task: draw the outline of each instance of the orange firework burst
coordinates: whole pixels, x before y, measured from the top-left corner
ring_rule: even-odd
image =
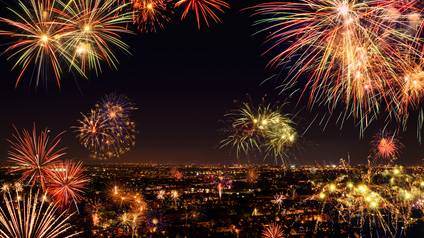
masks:
[[[49,135],[50,131],[46,129],[38,133],[35,124],[31,133],[25,129],[19,132],[15,126],[15,133],[12,140],[8,140],[11,145],[9,153],[9,159],[16,167],[12,172],[22,172],[21,180],[26,181],[33,185],[37,182],[41,184],[43,188],[51,176],[51,170],[52,166],[56,165],[65,154],[64,152],[64,148],[58,148],[61,141],[62,133],[51,139]]]
[[[52,172],[48,184],[47,191],[55,200],[59,204],[63,207],[67,205],[71,202],[75,202],[75,206],[82,199],[82,195],[86,186],[90,180],[84,175],[84,170],[82,162],[65,161],[65,162],[56,165],[52,168]]]
[[[19,5],[21,9],[22,13],[13,9],[9,9],[15,16],[17,20],[4,18],[0,18],[0,21],[10,26],[11,30],[4,30],[0,31],[0,35],[9,37],[14,42],[5,50],[12,55],[7,59],[17,59],[13,68],[22,68],[15,85],[17,86],[26,72],[33,66],[33,72],[36,77],[36,84],[37,86],[41,78],[46,78],[48,74],[45,72],[53,70],[57,84],[60,86],[60,80],[62,69],[61,60],[70,61],[69,55],[63,49],[60,43],[62,37],[67,34],[62,23],[57,22],[56,12],[52,7],[50,1],[44,1],[30,0],[30,4],[28,7],[25,2],[19,1]]]
[[[128,53],[128,45],[121,40],[121,34],[129,32],[126,27],[127,23],[131,22],[131,12],[125,11],[127,4],[121,4],[117,5],[115,0],[55,0],[43,1],[31,0],[27,2],[19,0],[20,10],[9,9],[14,17],[8,18],[0,18],[0,22],[4,23],[0,35],[7,37],[12,41],[5,52],[10,53],[9,59],[15,60],[13,68],[20,68],[21,72],[16,82],[17,85],[26,72],[32,69],[32,73],[36,78],[36,86],[38,86],[40,79],[47,78],[52,70],[58,86],[60,86],[63,68],[72,69],[82,76],[87,78],[87,71],[93,69],[98,74],[101,70],[101,62],[105,61],[110,66],[116,68],[118,63],[115,53],[116,48]]]
[[[110,66],[116,69],[118,62],[115,52],[115,48],[129,54],[128,45],[121,40],[121,33],[131,33],[126,27],[127,23],[131,22],[131,12],[125,11],[125,8],[129,5],[126,3],[116,5],[116,0],[74,0],[67,2],[58,1],[62,7],[61,17],[64,21],[67,29],[70,33],[70,35],[63,44],[63,48],[73,56],[72,61],[73,65],[78,65],[84,73],[88,69],[93,69],[98,74],[101,70],[101,62],[104,61]]]
[[[133,19],[134,23],[138,25],[138,29],[143,32],[155,32],[159,29],[164,29],[164,23],[168,22],[171,19],[166,15],[170,12],[168,9],[167,2],[164,0],[132,0],[132,6],[134,11],[133,14]]]
[[[220,23],[221,21],[220,17],[218,16],[217,12],[223,13],[225,10],[230,8],[230,5],[226,1],[222,0],[180,0],[174,5],[177,7],[182,7],[184,8],[181,19],[185,19],[192,10],[195,15],[196,20],[198,29],[200,28],[202,21],[209,27],[210,25],[210,20],[216,23]]]
[[[283,229],[279,224],[275,223],[272,223],[265,227],[265,228],[262,233],[262,238],[284,238],[285,236],[283,230]]]

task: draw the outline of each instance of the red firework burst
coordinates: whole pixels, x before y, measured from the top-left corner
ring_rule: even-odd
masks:
[[[52,140],[50,137],[50,131],[46,129],[38,133],[35,124],[31,132],[25,129],[20,132],[14,126],[15,132],[11,140],[8,140],[11,146],[8,155],[9,161],[13,163],[16,167],[11,170],[11,172],[22,172],[21,180],[35,185],[38,181],[44,189],[46,181],[50,179],[52,166],[56,165],[65,154],[64,149],[59,147],[61,140],[62,133],[56,136]]]
[[[394,159],[398,156],[401,148],[401,144],[399,140],[393,135],[391,135],[381,134],[376,137],[374,141],[374,148],[376,156],[383,159],[393,160]]]
[[[72,202],[76,204],[82,199],[82,195],[86,186],[90,180],[84,175],[84,169],[82,163],[83,162],[66,161],[65,162],[55,165],[52,171],[51,179],[49,181],[47,191],[49,195],[53,197],[56,202],[62,206],[65,206]]]
[[[165,27],[165,23],[170,21],[170,16],[169,18],[168,13],[172,13],[167,6],[168,2],[165,0],[132,0],[133,15],[133,19],[134,23],[138,25],[138,29],[142,32],[155,32],[159,29],[163,29]]]
[[[177,7],[182,7],[184,8],[181,19],[185,19],[191,10],[195,14],[197,25],[199,29],[203,20],[208,27],[210,26],[210,20],[216,23],[220,23],[221,21],[220,17],[218,16],[218,12],[223,13],[225,9],[229,9],[230,5],[226,1],[222,0],[180,0],[174,5]]]

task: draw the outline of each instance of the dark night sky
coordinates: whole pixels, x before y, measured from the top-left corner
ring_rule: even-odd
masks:
[[[0,157],[6,158],[8,147],[6,140],[12,131],[12,123],[19,127],[31,127],[34,122],[40,127],[47,127],[57,132],[67,130],[64,143],[68,148],[69,157],[84,159],[89,156],[78,144],[70,128],[80,117],[80,112],[86,112],[106,93],[114,92],[127,94],[140,108],[135,116],[139,132],[136,148],[120,160],[142,162],[153,161],[175,163],[187,162],[206,163],[232,163],[238,161],[229,149],[219,150],[218,146],[221,136],[219,130],[222,125],[220,121],[225,113],[235,106],[234,100],[243,100],[249,97],[257,101],[266,94],[271,101],[275,99],[282,101],[289,100],[276,89],[276,81],[260,84],[273,73],[265,67],[267,57],[261,56],[263,49],[262,36],[253,36],[255,30],[247,13],[239,10],[246,6],[234,0],[232,9],[223,16],[223,24],[215,25],[211,29],[204,28],[197,30],[192,20],[180,22],[177,16],[166,29],[156,34],[139,34],[124,38],[131,47],[132,55],[118,54],[121,63],[117,72],[104,67],[102,75],[86,80],[64,75],[62,88],[58,89],[54,83],[48,83],[36,89],[30,85],[28,76],[15,90],[14,84],[19,71],[10,71],[12,62],[7,62],[4,56],[0,58],[0,111]],[[330,123],[325,131],[317,125],[313,125],[301,141],[299,148],[291,159],[293,163],[335,162],[349,153],[355,162],[364,162],[369,150],[369,139],[383,125],[376,123],[375,128],[369,131],[364,139],[359,140],[359,130],[349,120],[340,131],[334,122]],[[422,147],[416,142],[415,129],[411,128],[408,133],[400,135],[405,146],[402,156],[401,163],[421,163]],[[314,113],[301,113],[299,123],[301,128],[306,128]],[[302,107],[295,108],[291,106],[289,112],[294,113]],[[297,99],[289,99],[294,104]]]

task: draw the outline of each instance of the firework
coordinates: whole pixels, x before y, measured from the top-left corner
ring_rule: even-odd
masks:
[[[230,8],[230,5],[224,0],[180,0],[174,5],[177,7],[181,7],[184,9],[181,18],[184,19],[188,16],[191,10],[195,16],[196,22],[199,30],[201,25],[203,21],[209,28],[211,21],[217,23],[221,22],[220,16],[219,18],[218,13],[223,13],[225,10]]]
[[[130,230],[132,234],[132,237],[135,237],[140,220],[138,214],[134,213],[123,213],[120,218],[120,225]]]
[[[259,176],[258,173],[255,168],[248,168],[246,175],[246,181],[251,184],[253,184],[257,182]]]
[[[98,111],[102,114],[112,123],[116,126],[125,125],[127,120],[130,118],[132,112],[137,109],[130,99],[124,95],[120,95],[113,93],[106,95],[96,107]]]
[[[273,200],[271,202],[276,205],[277,205],[280,210],[282,206],[284,202],[284,201],[286,198],[286,196],[282,194],[279,194],[275,195]]]
[[[22,172],[21,180],[33,184],[40,183],[43,188],[51,176],[52,171],[51,170],[53,166],[59,163],[61,158],[65,155],[64,148],[59,147],[61,140],[62,133],[52,138],[50,136],[50,130],[45,129],[39,133],[34,125],[32,132],[30,132],[24,129],[20,133],[15,126],[15,133],[9,142],[11,146],[9,153],[9,161],[17,167],[11,171],[16,172]]]
[[[241,152],[248,153],[254,150],[261,152],[265,152],[267,156],[271,154],[276,158],[281,158],[284,164],[286,164],[284,158],[288,149],[295,143],[297,136],[293,121],[290,119],[289,115],[284,115],[279,112],[279,110],[273,110],[270,105],[260,106],[255,108],[245,102],[241,108],[227,115],[230,125],[227,138],[221,142],[222,146],[234,146],[238,156]]]
[[[13,67],[22,69],[15,84],[18,85],[25,74],[32,69],[32,73],[36,78],[36,87],[41,79],[48,78],[52,70],[58,87],[60,87],[62,74],[64,68],[72,69],[85,78],[88,70],[94,69],[98,74],[101,70],[101,62],[105,61],[111,66],[116,68],[118,63],[114,48],[117,48],[128,53],[128,46],[119,38],[122,33],[129,33],[125,26],[131,19],[131,13],[123,10],[127,4],[121,4],[117,6],[113,0],[102,1],[98,0],[87,1],[83,0],[66,0],[41,1],[31,0],[27,3],[19,0],[19,10],[9,9],[13,14],[14,18],[0,18],[1,22],[5,23],[10,29],[0,31],[0,35],[8,37],[11,42],[5,52],[10,53],[9,59],[15,60]]]
[[[265,227],[265,228],[262,233],[262,238],[283,238],[285,237],[283,229],[280,225],[275,223],[272,223]]]
[[[15,86],[19,84],[23,76],[32,68],[32,73],[36,78],[36,86],[42,78],[47,78],[51,69],[54,73],[56,82],[60,87],[60,80],[64,61],[70,62],[70,57],[61,45],[62,38],[67,35],[62,23],[57,21],[57,17],[55,12],[49,1],[42,1],[30,0],[28,3],[19,1],[20,11],[8,8],[16,19],[0,18],[0,21],[10,26],[10,30],[4,30],[0,31],[0,35],[8,37],[12,41],[11,45],[5,51],[11,55],[7,58],[15,61],[13,68],[20,68],[21,70]]]
[[[367,172],[360,169],[350,169],[333,180],[317,184],[318,188],[316,193],[310,199],[322,202],[322,212],[330,216],[331,219],[345,222],[346,225],[359,227],[363,233],[369,232],[369,236],[373,236],[377,234],[394,237],[398,234],[400,229],[404,230],[408,228],[412,221],[411,217],[414,211],[421,210],[419,205],[424,196],[423,189],[424,184],[421,174],[409,173],[402,167],[397,166],[391,167],[386,166],[382,167],[373,166],[369,166]],[[402,229],[398,226],[402,223]]]
[[[128,4],[116,4],[116,0],[71,0],[67,1],[58,1],[61,7],[60,16],[70,34],[62,44],[63,49],[72,54],[72,65],[78,65],[83,72],[89,70],[93,70],[98,74],[101,70],[101,62],[105,61],[110,66],[117,69],[118,60],[115,51],[117,49],[129,54],[128,45],[121,40],[121,34],[131,32],[126,28],[126,24],[131,22],[132,17],[130,12],[125,10]]]
[[[217,188],[220,201],[222,197],[223,188],[223,185],[220,183],[218,183]]]
[[[145,201],[143,196],[139,194],[134,194],[132,200],[132,211],[137,214],[141,217],[147,210],[147,205],[146,201]]]
[[[268,36],[267,41],[271,46],[265,53],[275,55],[270,62],[270,66],[282,66],[291,62],[288,78],[284,83],[283,87],[289,89],[297,86],[302,75],[308,75],[309,79],[306,83],[299,83],[306,86],[301,94],[309,93],[309,105],[327,105],[331,114],[340,103],[347,109],[342,112],[342,119],[352,116],[360,122],[362,131],[385,110],[389,115],[393,114],[393,106],[398,105],[396,97],[399,91],[400,78],[397,72],[407,55],[415,55],[421,52],[422,46],[420,34],[423,24],[422,19],[419,15],[420,10],[417,6],[418,2],[414,0],[404,4],[398,1],[373,1],[339,0],[335,1],[317,0],[302,0],[293,2],[273,2],[260,4],[253,8],[256,16],[262,17],[257,23],[265,28],[259,32],[266,32]]]
[[[30,192],[27,196],[23,195],[17,191],[13,192],[9,190],[3,194],[3,206],[0,210],[0,236],[5,238],[24,237],[43,237],[47,238],[60,237],[73,237],[79,234],[71,231],[71,226],[69,223],[72,214],[68,215],[66,211],[59,213],[56,211],[58,210],[56,206],[46,201],[46,196],[39,196],[38,192],[34,194]]]
[[[97,151],[101,145],[105,141],[110,140],[111,136],[108,132],[108,127],[107,120],[101,113],[96,110],[92,110],[89,115],[82,114],[83,118],[82,120],[78,121],[79,125],[77,128],[78,129],[78,133],[77,137],[81,145],[88,149],[92,151]]]
[[[159,29],[163,29],[165,26],[164,24],[170,21],[170,18],[168,16],[169,11],[166,0],[132,0],[132,7],[134,11],[133,14],[133,22],[137,25],[139,30],[143,32],[155,32]]]
[[[373,146],[375,151],[375,155],[379,158],[387,160],[395,160],[399,154],[400,149],[401,145],[399,141],[395,136],[396,135],[390,135],[383,133],[379,133],[375,138],[373,142]]]
[[[158,200],[162,200],[162,202],[165,198],[165,196],[166,192],[164,190],[160,190],[160,192],[159,190],[156,197]]]
[[[170,198],[173,200],[175,205],[176,205],[178,200],[179,200],[180,196],[179,192],[176,190],[171,190],[170,194]]]
[[[130,150],[135,146],[135,141],[136,131],[135,124],[131,119],[131,114],[136,108],[128,98],[122,95],[110,94],[105,97],[101,102],[96,105],[89,115],[83,115],[83,119],[78,121],[79,125],[75,127],[80,144],[90,151],[92,156],[97,159],[103,159],[118,158]]]
[[[83,167],[82,162],[66,161],[56,165],[52,169],[52,173],[48,182],[47,191],[55,200],[59,204],[63,207],[67,205],[73,201],[76,207],[77,203],[82,200],[82,195],[89,181],[89,179],[84,175],[84,171]]]

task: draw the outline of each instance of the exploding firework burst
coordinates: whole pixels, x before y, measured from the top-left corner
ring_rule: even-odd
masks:
[[[127,229],[131,231],[133,237],[135,236],[137,232],[137,228],[139,225],[141,221],[139,215],[136,213],[123,213],[120,218],[120,225]]]
[[[271,202],[276,205],[277,205],[280,210],[283,205],[285,199],[286,200],[287,197],[285,195],[281,194],[276,194],[278,195],[275,195],[273,200]]]
[[[184,8],[181,19],[185,19],[192,11],[195,16],[198,28],[199,30],[201,25],[203,21],[209,28],[212,21],[216,23],[220,23],[221,21],[220,16],[219,18],[218,13],[223,13],[225,10],[230,8],[230,5],[224,0],[179,0],[175,5],[176,7],[180,7]]]
[[[49,195],[53,197],[55,201],[63,207],[68,206],[72,201],[77,207],[77,203],[82,200],[82,196],[87,185],[90,180],[84,175],[84,171],[82,162],[66,161],[56,165],[52,168],[52,172],[50,178],[48,182],[47,191]]]
[[[165,200],[165,196],[166,194],[165,190],[162,190],[158,191],[158,192],[156,196],[157,199],[162,201]]]
[[[64,149],[59,147],[62,134],[57,135],[53,138],[50,137],[50,130],[45,129],[39,133],[34,125],[31,133],[25,129],[20,132],[15,127],[15,133],[9,143],[11,144],[11,148],[9,152],[9,160],[17,167],[11,171],[18,172],[22,172],[21,180],[32,184],[32,186],[39,182],[44,189],[46,183],[51,177],[51,171],[52,167],[60,162],[62,157],[65,156]]]
[[[94,69],[98,74],[101,70],[101,62],[104,61],[116,69],[118,62],[115,52],[116,48],[128,53],[128,46],[121,39],[121,34],[130,32],[124,27],[131,21],[131,12],[124,11],[126,4],[116,5],[114,0],[92,0],[88,1],[82,0],[67,0],[41,1],[31,0],[27,2],[19,1],[20,11],[10,8],[14,18],[0,18],[2,22],[10,28],[0,31],[0,35],[8,37],[11,41],[10,45],[5,51],[10,53],[9,59],[15,60],[13,68],[20,68],[21,72],[15,84],[18,85],[25,73],[32,68],[32,73],[36,78],[36,87],[40,80],[48,77],[53,72],[58,86],[60,86],[62,74],[64,68],[72,69],[86,78],[88,70]]]
[[[116,0],[70,0],[68,1],[58,1],[62,7],[61,18],[65,23],[70,35],[63,44],[63,48],[73,56],[73,64],[78,66],[85,72],[92,69],[98,74],[101,70],[101,62],[104,61],[110,66],[116,69],[118,63],[115,48],[129,54],[128,45],[121,40],[121,34],[131,32],[126,28],[126,24],[131,22],[132,18],[132,13],[125,10],[128,4],[116,4]]]
[[[48,203],[45,195],[40,197],[38,192],[34,194],[30,192],[27,196],[23,195],[17,191],[14,192],[8,191],[3,194],[3,205],[0,209],[0,236],[5,238],[26,237],[24,238],[41,237],[47,238],[62,237],[74,237],[79,234],[71,231],[71,225],[69,224],[72,214],[68,215],[67,210],[59,213],[57,208],[54,204]]]
[[[401,147],[401,145],[399,141],[395,136],[396,135],[389,135],[385,133],[379,133],[375,138],[372,144],[373,144],[375,155],[378,159],[379,158],[391,161],[391,160],[395,160],[399,154]]]
[[[286,162],[284,158],[288,149],[289,148],[294,145],[297,135],[293,122],[288,115],[284,115],[279,112],[279,110],[273,110],[270,105],[260,106],[255,108],[245,102],[241,108],[227,115],[230,125],[227,138],[221,142],[222,146],[234,146],[238,156],[241,152],[248,153],[254,150],[261,152],[265,152],[267,156],[271,154],[276,158],[281,158],[285,164]]]
[[[82,145],[91,152],[92,156],[97,159],[104,159],[117,158],[128,152],[130,150],[135,146],[135,138],[137,133],[135,124],[131,119],[131,113],[137,109],[132,102],[126,97],[122,95],[111,94],[108,95],[99,103],[95,107],[88,116],[84,115],[82,120],[78,121],[79,125],[76,127],[77,137]]]
[[[91,151],[98,151],[104,141],[108,140],[112,137],[108,132],[107,118],[104,117],[103,114],[96,110],[92,110],[89,115],[82,114],[83,118],[82,120],[78,121],[79,126],[77,128],[78,133],[77,137],[81,145],[82,145],[87,149]]]
[[[10,26],[10,30],[4,30],[0,31],[0,35],[5,36],[12,41],[11,45],[5,51],[11,54],[8,59],[13,59],[15,62],[13,68],[20,68],[21,70],[15,86],[19,84],[23,76],[32,68],[33,74],[36,78],[36,85],[38,85],[40,80],[44,78],[48,78],[50,71],[53,71],[57,83],[60,87],[60,80],[64,61],[70,62],[71,58],[62,46],[61,42],[62,38],[68,34],[65,30],[62,23],[57,21],[57,16],[52,6],[50,1],[43,1],[31,0],[28,2],[19,1],[20,10],[8,9],[12,12],[15,19],[0,18],[0,21]]]
[[[134,11],[133,14],[133,19],[134,23],[138,26],[138,29],[142,32],[155,32],[159,29],[163,29],[166,23],[170,21],[170,17],[167,15],[171,12],[168,7],[168,2],[165,0],[132,0],[132,7]]]
[[[124,95],[120,95],[113,93],[106,95],[96,107],[100,113],[104,115],[108,120],[109,122],[114,124],[117,126],[128,124],[125,121],[130,119],[131,113],[137,109],[134,104],[129,98]]]
[[[302,94],[308,92],[310,105],[326,105],[329,109],[330,115],[339,104],[344,104],[346,109],[342,113],[342,119],[352,116],[360,121],[361,132],[385,111],[391,117],[394,111],[393,107],[399,106],[396,95],[400,92],[398,85],[405,85],[400,80],[398,69],[404,64],[409,72],[410,66],[402,62],[410,55],[418,55],[422,50],[422,39],[420,35],[423,27],[423,20],[420,14],[421,10],[417,6],[418,2],[413,0],[408,2],[387,0],[383,1],[373,1],[339,0],[335,1],[317,0],[302,0],[293,2],[288,1],[264,3],[254,7],[255,15],[261,17],[256,24],[264,26],[263,32],[269,33],[267,41],[271,46],[265,53],[275,55],[270,62],[270,66],[282,66],[292,62],[288,75],[288,79],[282,84],[285,89],[295,88],[300,84],[305,87]],[[299,83],[301,77],[307,74],[309,78],[306,83]]]
[[[274,223],[272,223],[265,227],[262,233],[262,238],[283,238],[285,237],[283,229],[281,225]]]

